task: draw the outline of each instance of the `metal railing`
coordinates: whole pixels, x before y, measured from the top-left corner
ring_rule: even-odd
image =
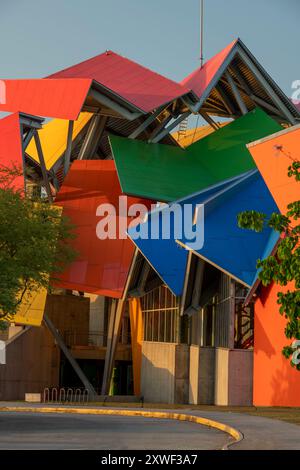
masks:
[[[64,332],[64,341],[67,347],[70,348],[78,346],[101,347],[107,347],[107,333],[103,332],[93,331],[68,330]],[[130,337],[130,333],[122,330],[120,334],[119,340],[119,344],[129,345],[131,341]]]
[[[61,404],[72,403],[81,403],[81,404],[89,402],[89,393],[87,389],[81,388],[75,388],[67,387],[69,388],[50,387],[46,387],[43,392],[43,403],[57,403]]]

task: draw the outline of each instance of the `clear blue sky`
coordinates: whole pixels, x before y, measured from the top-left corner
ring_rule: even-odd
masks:
[[[199,0],[0,0],[0,78],[41,77],[100,53],[107,49],[111,49],[143,64],[175,80],[180,80],[199,65]],[[240,37],[286,93],[291,96],[291,82],[300,78],[299,49],[300,0],[205,0],[205,40],[204,51],[206,59],[224,47],[236,37]]]

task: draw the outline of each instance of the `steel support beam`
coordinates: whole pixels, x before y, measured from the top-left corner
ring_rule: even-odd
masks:
[[[206,121],[214,130],[218,130],[219,128],[218,124],[214,122],[212,118],[204,111],[203,110],[198,113],[206,120]]]
[[[228,96],[227,96],[220,83],[217,85],[216,85],[215,89],[223,103],[225,107],[229,114],[230,115],[232,115],[236,113],[235,108],[233,104],[230,100]]]
[[[25,153],[24,138],[23,134],[24,132],[23,126],[20,120],[20,132],[22,152],[22,164],[23,170],[24,186],[24,190],[25,198],[27,195],[27,190],[26,173],[26,166],[25,157]]]
[[[225,76],[231,88],[233,93],[241,112],[243,115],[247,114],[248,111],[246,106],[241,96],[237,86],[228,70],[225,72]]]
[[[86,155],[91,143],[93,138],[94,138],[97,127],[100,120],[101,116],[95,114],[91,119],[89,126],[82,145],[78,156],[78,160],[86,159]]]
[[[65,177],[69,169],[71,156],[72,148],[72,137],[73,135],[74,121],[70,119],[68,127],[67,140],[67,144],[65,153],[64,158],[64,175]]]
[[[120,333],[121,323],[125,306],[125,299],[112,299],[112,301],[109,318],[108,332],[107,341],[105,363],[101,393],[101,395],[108,395],[110,386],[114,361]]]
[[[94,135],[91,140],[90,142],[89,149],[89,153],[92,157],[94,155],[96,151],[102,136],[105,129],[106,124],[108,120],[108,118],[109,117],[100,115],[95,130]]]
[[[27,134],[23,141],[23,151],[25,152],[30,142],[34,135],[35,131],[36,130],[31,128],[27,133]]]
[[[35,132],[34,137],[35,142],[38,155],[42,173],[43,180],[47,195],[49,202],[52,203],[53,201],[50,184],[49,182],[48,175],[46,167],[44,158],[41,144],[38,132]]]
[[[126,303],[128,291],[132,275],[136,262],[138,255],[138,250],[136,247],[134,254],[129,273],[127,279],[123,294],[121,299],[112,299],[112,304],[110,314],[108,329],[108,334],[104,369],[102,386],[101,393],[103,395],[107,395],[109,391],[112,376],[112,372],[117,348],[122,318],[124,311]]]
[[[44,313],[43,320],[46,325],[56,341],[58,345],[73,368],[75,372],[83,384],[86,389],[89,393],[89,397],[95,397],[97,394],[94,388],[85,375],[70,351],[65,344],[63,339],[60,333],[55,326],[46,313]]]
[[[155,137],[152,139],[152,143],[156,143],[160,141],[167,135],[182,121],[188,117],[191,113],[190,111],[186,111],[186,112],[182,114],[176,119],[175,119],[173,123],[172,123],[161,132]]]
[[[168,124],[171,120],[172,118],[172,114],[170,114],[164,118],[157,126],[152,132],[149,137],[148,141],[149,143],[153,142],[155,138]]]
[[[239,49],[239,54],[242,59],[261,84],[266,92],[269,96],[275,105],[282,113],[290,124],[295,125],[297,121],[281,99],[277,95],[274,91],[272,87],[268,82],[263,75],[255,65],[249,58],[247,54],[243,50]]]
[[[199,309],[201,293],[202,291],[203,279],[204,273],[205,261],[200,258],[196,260],[198,261],[197,262],[195,279],[194,283],[192,297],[192,305],[191,305],[195,310]]]
[[[143,114],[143,112],[131,112],[114,101],[101,93],[99,91],[92,88],[89,93],[89,96],[92,96],[99,103],[115,111],[125,118],[131,121],[135,119]]]
[[[273,113],[282,117],[283,117],[282,112],[281,112],[274,106],[268,103],[263,99],[255,95],[252,90],[250,86],[242,76],[237,68],[233,65],[231,65],[230,68],[236,76],[239,83],[242,89],[252,100],[253,101],[260,106],[261,106]]]
[[[145,131],[148,126],[157,119],[157,117],[167,108],[161,107],[159,108],[157,108],[156,111],[143,121],[139,127],[130,134],[128,138],[133,139],[134,139],[140,135],[143,131]]]

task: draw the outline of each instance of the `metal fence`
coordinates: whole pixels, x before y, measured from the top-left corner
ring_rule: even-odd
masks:
[[[68,330],[64,332],[64,341],[67,347],[70,348],[78,346],[95,347],[107,347],[107,333],[103,332],[93,331]],[[125,328],[121,328],[119,339],[119,344],[128,345],[131,343],[131,340],[129,327]]]
[[[73,403],[81,404],[89,402],[89,393],[87,389],[81,388],[72,388],[70,387],[66,388],[50,387],[46,387],[43,392],[43,403],[56,403],[63,404],[70,403],[75,404]]]

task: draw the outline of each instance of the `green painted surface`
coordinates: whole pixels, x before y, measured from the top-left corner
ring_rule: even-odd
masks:
[[[192,194],[218,182],[245,172],[255,167],[252,157],[246,148],[246,144],[281,130],[281,126],[260,109],[258,108],[195,143],[185,150],[180,148],[162,144],[150,144],[140,141],[113,136],[109,136],[122,190],[125,194],[143,197],[161,201],[172,201]]]

